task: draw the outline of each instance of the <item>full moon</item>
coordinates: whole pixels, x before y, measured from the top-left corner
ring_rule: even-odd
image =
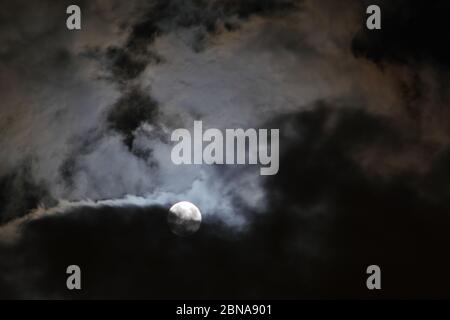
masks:
[[[175,204],[169,209],[168,218],[168,224],[170,228],[173,233],[179,236],[187,236],[192,234],[196,232],[200,227],[201,221],[202,219],[200,211],[195,205],[191,203],[186,201],[182,201]]]

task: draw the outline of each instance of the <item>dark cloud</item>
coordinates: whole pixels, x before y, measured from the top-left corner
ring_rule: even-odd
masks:
[[[157,102],[153,100],[150,96],[137,88],[132,88],[121,97],[112,107],[108,114],[107,120],[110,126],[110,128],[119,132],[124,136],[124,141],[127,146],[131,150],[133,144],[134,132],[141,124],[146,123],[153,124],[157,123],[159,111]]]
[[[146,46],[142,46],[140,50],[127,48],[127,46],[122,47],[118,46],[109,46],[103,51],[99,48],[87,48],[82,56],[89,59],[93,59],[99,62],[104,73],[98,77],[101,79],[111,81],[118,84],[121,88],[127,86],[128,82],[140,76],[145,70],[149,64],[158,64],[163,62],[164,58],[151,50],[147,48],[148,42]]]
[[[144,58],[140,58],[132,56],[131,54],[124,50],[116,47],[112,47],[108,49],[106,56],[107,60],[112,64],[110,68],[112,72],[112,76],[118,79],[130,80],[135,78],[144,71],[149,61],[148,57]]]
[[[135,43],[145,39],[145,43],[150,41],[164,29],[166,21],[172,25],[181,27],[204,26],[207,30],[212,32],[216,30],[217,23],[226,23],[232,29],[232,20],[229,19],[234,15],[244,19],[254,15],[270,15],[298,9],[302,1],[296,0],[234,0],[230,1],[224,0],[215,1],[201,0],[190,0],[186,1],[178,0],[174,0],[162,1],[154,1],[149,7],[148,12],[145,13],[141,21],[133,26],[131,36],[128,42],[128,47],[135,47]]]
[[[431,2],[420,0],[397,0],[391,1],[377,0],[369,3],[379,5],[382,11],[382,29],[374,31],[368,30],[363,23],[353,42],[353,52],[358,56],[363,56],[378,62],[387,61],[404,63],[419,62],[435,62],[449,67],[448,57],[450,53],[448,43],[450,39],[447,31],[447,13],[450,8],[448,1],[440,0]],[[368,1],[362,1],[368,6]]]
[[[244,19],[255,14],[274,14],[296,9],[301,1],[295,0],[240,0],[236,1],[180,0],[157,0],[148,2],[147,9],[139,13],[141,17],[129,27],[130,31],[127,39],[124,45],[120,47],[116,46],[109,47],[104,54],[107,66],[112,75],[112,80],[122,82],[134,79],[140,75],[148,65],[163,62],[164,58],[149,48],[156,38],[177,28],[194,27],[203,27],[206,33],[212,34],[216,33],[221,29],[228,31],[232,31],[238,28],[238,23],[234,16]],[[205,33],[200,30],[192,43],[193,50],[200,51],[204,47]],[[88,56],[100,58],[102,55],[98,48],[88,50]]]
[[[19,217],[26,215],[29,211],[35,208],[40,204],[44,202],[48,204],[52,203],[45,184],[41,181],[36,181],[32,174],[32,161],[29,160],[17,166],[16,169],[0,177],[0,225],[13,219]]]
[[[2,272],[9,271],[7,284],[21,289],[17,297],[53,298],[165,298],[289,297],[297,294],[302,267],[293,262],[299,262],[297,255],[289,256],[279,251],[285,243],[283,234],[270,231],[273,226],[267,225],[244,235],[237,235],[214,220],[205,219],[200,230],[192,237],[182,238],[172,235],[167,225],[167,210],[155,207],[143,208],[130,206],[122,208],[106,207],[96,209],[87,207],[74,209],[64,215],[47,217],[28,223],[24,230],[22,239],[13,247],[1,248],[15,259],[1,262]],[[69,264],[79,264],[83,273],[82,292],[69,292],[65,286],[67,276],[65,270]]]
[[[450,265],[450,261],[445,253],[450,239],[447,230],[450,226],[450,204],[448,196],[448,182],[439,177],[447,176],[449,168],[448,150],[435,160],[430,171],[424,174],[406,170],[400,170],[387,177],[367,172],[355,156],[362,148],[367,150],[380,148],[385,156],[410,147],[408,139],[404,139],[404,134],[396,128],[391,119],[371,115],[359,109],[346,108],[337,111],[322,105],[313,110],[282,119],[279,123],[284,148],[280,162],[280,173],[272,178],[267,186],[271,200],[269,207],[274,219],[272,226],[284,222],[293,229],[291,243],[300,243],[306,239],[311,246],[316,245],[326,263],[317,265],[318,280],[321,294],[343,297],[376,297],[367,292],[363,283],[365,267],[372,264],[379,264],[383,271],[383,297],[445,297],[450,280],[445,271]]]

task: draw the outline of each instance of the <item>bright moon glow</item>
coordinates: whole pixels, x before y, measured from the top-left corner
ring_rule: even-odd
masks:
[[[168,223],[170,228],[173,233],[179,236],[187,236],[192,234],[196,232],[200,227],[201,221],[202,219],[200,211],[195,205],[191,203],[186,201],[182,201],[175,204],[169,209],[168,219]]]

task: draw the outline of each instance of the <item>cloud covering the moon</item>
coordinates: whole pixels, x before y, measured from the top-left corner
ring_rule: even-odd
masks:
[[[431,4],[419,1],[373,1],[383,7],[383,30],[374,35],[363,28],[367,1],[297,0],[232,0],[74,1],[83,8],[83,30],[69,33],[64,25],[66,6],[73,2],[44,0],[36,3],[9,0],[0,16],[0,96],[0,275],[0,297],[53,298],[72,296],[61,287],[58,270],[75,259],[90,271],[82,298],[129,297],[277,297],[368,296],[358,286],[357,271],[375,260],[391,268],[385,280],[393,285],[386,295],[395,297],[445,294],[432,280],[450,283],[447,275],[440,279],[432,271],[449,240],[444,229],[450,225],[449,156],[450,136],[448,51],[443,49],[447,39],[444,15],[448,6],[443,0]],[[191,128],[194,120],[202,120],[205,128],[280,128],[280,171],[275,177],[261,177],[254,166],[176,166],[170,162],[170,133],[177,128]],[[185,199],[199,206],[206,221],[197,237],[185,243],[171,237],[164,218],[168,206]],[[186,269],[193,272],[192,283],[185,283],[175,265],[187,262]],[[418,270],[431,279],[429,284],[421,277],[413,289],[406,281]],[[450,263],[445,257],[436,268],[443,271]]]

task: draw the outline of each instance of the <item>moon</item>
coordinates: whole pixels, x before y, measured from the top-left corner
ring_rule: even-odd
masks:
[[[190,202],[186,201],[182,201],[175,204],[169,209],[168,218],[168,223],[169,227],[173,233],[179,236],[187,236],[191,235],[197,231],[200,227],[202,218],[200,210],[196,206]]]

